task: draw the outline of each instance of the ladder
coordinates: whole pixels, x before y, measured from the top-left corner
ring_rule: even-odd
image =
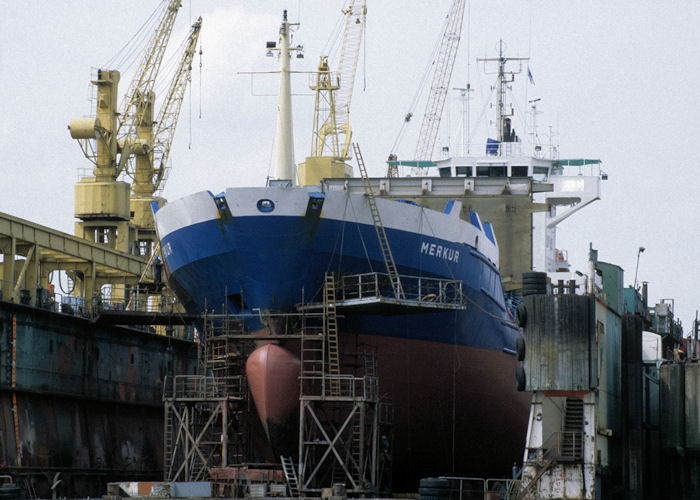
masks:
[[[172,407],[173,402],[165,402],[165,417],[164,440],[164,480],[167,481],[171,478],[173,472],[174,462],[174,441],[175,425]]]
[[[376,373],[377,357],[376,352],[366,348],[362,354],[364,369],[364,377],[376,377]]]
[[[156,258],[160,255],[160,242],[159,240],[154,248],[152,253],[137,283],[137,287],[141,283],[145,283],[148,272],[151,271]],[[135,295],[131,294],[128,302],[125,308],[127,310],[134,310],[134,306],[133,301],[134,296]]]
[[[358,481],[364,480],[364,465],[362,460],[366,450],[364,449],[365,443],[365,429],[363,429],[364,422],[358,413],[353,418],[352,426],[351,449],[351,454],[350,454],[357,475]]]
[[[297,474],[291,457],[280,456],[284,474],[289,488],[289,493],[291,497],[300,497],[299,490]]]
[[[324,314],[324,333],[326,338],[328,353],[328,365],[327,369],[328,373],[332,377],[330,381],[330,393],[334,396],[340,396],[340,382],[339,378],[340,372],[338,332],[336,310],[335,281],[333,273],[325,273],[323,310]]]
[[[405,299],[405,296],[391,251],[384,227],[381,220],[372,188],[368,176],[360,149],[358,143],[353,143],[353,148],[360,172],[363,185],[367,198],[374,225],[376,231],[383,257],[392,286],[393,293],[397,299]]]
[[[302,378],[307,377],[316,378],[323,375],[325,362],[324,353],[324,341],[323,333],[324,323],[320,322],[316,325],[316,320],[309,320],[305,314],[302,319],[301,354],[301,370]]]

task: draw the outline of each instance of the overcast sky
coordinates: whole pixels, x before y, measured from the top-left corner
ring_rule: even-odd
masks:
[[[469,81],[474,89],[470,115],[474,144],[486,140],[477,123],[487,127],[492,111],[484,104],[494,80],[476,62],[477,57],[494,57],[499,39],[503,39],[509,56],[529,57],[535,85],[528,84],[525,73],[516,78],[516,113],[525,112],[527,99],[541,98],[538,132],[546,143],[550,125],[562,157],[600,158],[609,177],[603,184],[602,199],[564,222],[558,232],[558,246],[568,250],[574,268],[584,269],[589,241],[599,250],[599,258],[625,269],[625,286],[633,283],[638,246],[646,247],[639,264],[639,280],[649,281],[651,301],[672,297],[688,334],[698,306],[698,199],[696,188],[700,161],[693,151],[700,133],[700,116],[696,89],[700,81],[700,3],[693,1],[511,1],[473,0],[465,12],[464,29],[451,86],[462,87]],[[4,2],[0,24],[0,88],[2,92],[0,131],[0,163],[3,188],[0,211],[69,232],[73,232],[73,192],[78,170],[91,167],[66,129],[70,119],[88,115],[90,69],[104,66],[135,33],[159,4],[158,0],[127,0],[103,2],[73,0]],[[230,186],[262,185],[270,169],[276,109],[275,97],[252,96],[250,77],[237,72],[276,70],[276,58],[265,58],[265,41],[276,40],[282,10],[287,7],[291,20],[302,22],[293,40],[305,46],[305,59],[293,59],[293,70],[313,71],[330,42],[343,0],[236,1],[184,0],[171,40],[172,49],[184,38],[193,19],[203,16],[201,73],[199,55],[193,68],[192,91],[185,100],[171,154],[172,170],[163,195],[170,200],[205,188],[217,193]],[[352,125],[371,176],[385,175],[386,160],[410,105],[450,4],[448,0],[368,0],[366,43],[360,58],[351,112]],[[301,94],[293,100],[296,161],[301,162],[310,152],[313,100]],[[440,144],[458,148],[461,103],[450,94],[440,134]],[[420,120],[415,119],[397,151],[404,159],[412,156]],[[256,77],[252,86],[255,94],[275,93],[275,75]],[[295,76],[295,92],[306,95],[307,75]],[[523,117],[514,122],[519,134],[527,139]],[[124,92],[132,74],[123,70],[121,88]]]

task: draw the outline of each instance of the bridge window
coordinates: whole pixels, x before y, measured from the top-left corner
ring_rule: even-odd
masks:
[[[477,177],[506,177],[506,166],[477,166]]]
[[[548,177],[548,167],[534,167],[533,175],[533,179],[537,181],[546,181]]]
[[[511,169],[511,176],[514,177],[527,177],[528,175],[528,167],[526,166],[512,166]]]
[[[459,177],[472,177],[472,167],[470,166],[457,166],[456,169],[456,176]]]
[[[439,173],[440,177],[451,177],[451,168],[449,167],[442,167],[440,168],[439,169]]]

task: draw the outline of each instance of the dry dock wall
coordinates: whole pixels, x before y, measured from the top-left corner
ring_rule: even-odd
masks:
[[[195,373],[196,349],[194,343],[120,327],[97,327],[86,319],[6,302],[0,303],[0,468],[13,475],[17,481],[31,483],[38,496],[51,497],[49,478],[59,471],[62,481],[57,490],[58,496],[94,496],[104,493],[108,480],[162,479],[162,448],[163,426],[162,384],[166,376],[176,373]]]

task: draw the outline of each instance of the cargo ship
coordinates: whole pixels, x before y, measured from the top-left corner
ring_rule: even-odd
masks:
[[[400,314],[369,314],[345,317],[340,323],[341,346],[362,343],[377,347],[380,391],[392,398],[395,420],[392,443],[394,487],[400,490],[414,488],[419,477],[456,472],[489,477],[504,475],[520,457],[526,431],[529,397],[515,390],[516,343],[521,334],[505,299],[499,272],[499,247],[494,229],[455,197],[438,210],[427,208],[414,201],[379,198],[375,201],[398,274],[405,280],[423,278],[458,282],[463,305],[451,311],[404,311]],[[343,276],[383,271],[385,264],[368,193],[355,193],[341,185],[335,189],[328,184],[295,187],[290,163],[291,115],[283,115],[289,104],[288,84],[280,83],[276,163],[276,179],[266,187],[232,187],[217,195],[207,191],[195,193],[156,209],[155,220],[169,282],[189,312],[207,310],[236,312],[247,316],[246,323],[251,330],[262,329],[262,313],[290,312],[304,301],[318,300],[328,271]],[[288,75],[288,26],[285,14],[280,31],[281,83]],[[288,384],[290,370],[277,385]],[[291,392],[290,400],[298,399],[298,393]]]

